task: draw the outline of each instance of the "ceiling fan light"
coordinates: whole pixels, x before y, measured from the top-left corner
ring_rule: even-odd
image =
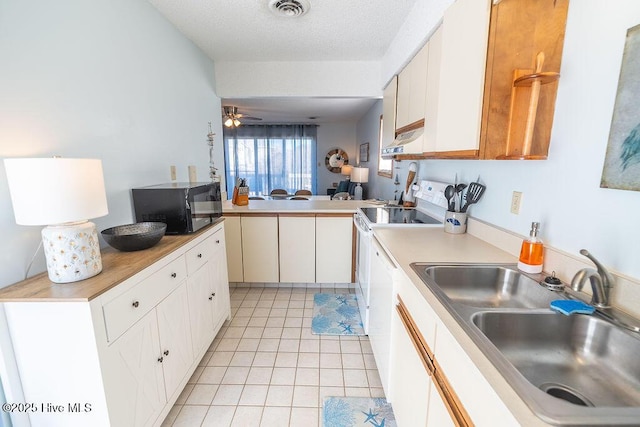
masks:
[[[234,119],[233,120],[233,124],[236,128],[237,127],[241,125],[241,122],[236,118]]]
[[[232,127],[234,123],[232,118],[227,118],[224,123],[225,126],[228,127]]]

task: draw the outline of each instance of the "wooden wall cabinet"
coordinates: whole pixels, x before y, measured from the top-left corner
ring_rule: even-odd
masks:
[[[482,115],[482,125],[480,145],[482,159],[546,159],[548,152],[555,108],[555,103],[558,84],[556,79],[540,85],[532,136],[531,150],[528,155],[522,152],[523,136],[526,125],[532,89],[531,84],[518,88],[514,87],[514,77],[534,74],[537,55],[542,51],[545,57],[541,73],[559,73],[560,70],[569,0],[504,0],[492,6],[486,76],[484,86],[485,98]]]
[[[424,109],[425,140],[423,154],[396,155],[395,160],[414,159],[546,159],[549,147],[563,46],[569,0],[503,0],[496,2],[485,0],[456,0],[445,12],[442,25],[430,39],[427,65],[426,102]],[[401,100],[404,96],[403,69],[398,84],[398,116],[397,129],[405,123],[406,114]],[[540,52],[545,56],[539,71],[535,68]]]

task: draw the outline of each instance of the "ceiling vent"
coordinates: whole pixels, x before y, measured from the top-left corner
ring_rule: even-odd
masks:
[[[310,3],[306,0],[270,0],[269,7],[273,13],[279,16],[290,17],[296,17],[301,16],[308,12],[310,8]]]

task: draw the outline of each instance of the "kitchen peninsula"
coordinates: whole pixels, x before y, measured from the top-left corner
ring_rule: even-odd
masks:
[[[223,214],[226,219],[226,237],[229,277],[229,282],[260,283],[339,283],[346,284],[355,282],[355,245],[353,215],[360,206],[372,206],[371,202],[347,200],[251,200],[247,206],[237,206],[227,202],[223,203]]]

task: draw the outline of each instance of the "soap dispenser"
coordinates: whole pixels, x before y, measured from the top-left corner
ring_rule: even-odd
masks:
[[[543,264],[543,242],[538,236],[539,226],[539,222],[532,222],[529,238],[523,240],[518,265],[518,269],[524,272],[533,274],[542,272]]]

